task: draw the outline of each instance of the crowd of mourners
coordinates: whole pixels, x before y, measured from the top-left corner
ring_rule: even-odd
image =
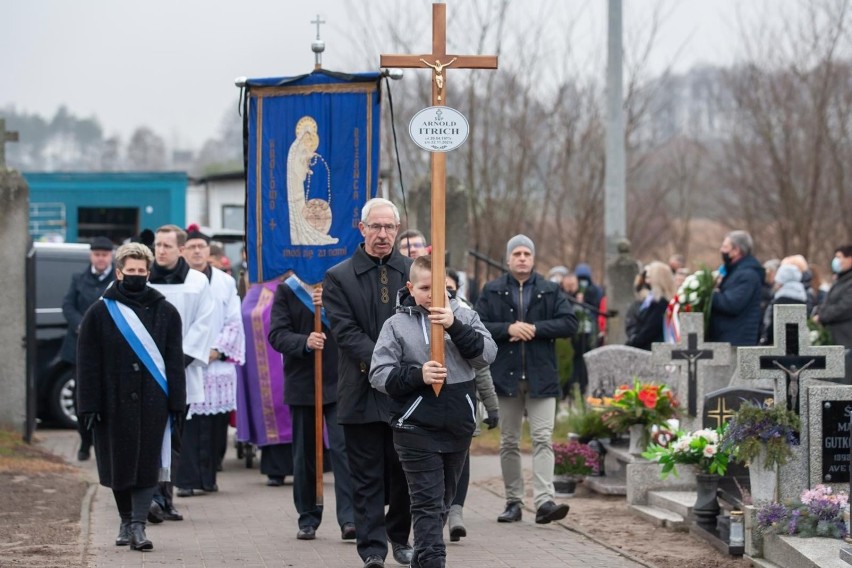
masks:
[[[532,447],[532,496],[535,523],[545,524],[565,518],[570,506],[557,501],[553,485],[553,430],[558,401],[570,388],[560,376],[556,344],[569,341],[573,348],[571,382],[585,388],[583,354],[606,340],[606,295],[587,264],[555,267],[545,276],[536,272],[536,244],[522,233],[506,242],[506,273],[484,284],[473,305],[466,300],[464,275],[448,267],[445,287],[432,290],[433,260],[424,235],[412,229],[400,233],[400,214],[394,203],[377,197],[363,206],[359,228],[363,240],[352,256],[327,271],[322,284],[309,285],[293,274],[271,282],[247,284],[245,262],[234,277],[226,257],[198,227],[163,226],[117,248],[105,237],[91,242],[91,266],[73,278],[63,308],[70,327],[62,356],[76,367],[81,461],[94,449],[101,484],[112,489],[120,522],[115,544],[142,551],[153,549],[146,524],[183,520],[174,500],[219,492],[217,477],[226,451],[229,421],[236,425],[238,442],[261,448],[261,471],[273,488],[292,475],[298,540],[314,540],[324,516],[316,494],[315,366],[320,363],[326,468],[334,473],[335,518],[342,540],[354,540],[364,568],[382,568],[389,553],[401,565],[442,568],[446,563],[445,528],[452,542],[468,536],[463,514],[470,473],[469,446],[482,427],[500,429],[500,462],[507,504],[495,519],[503,524],[522,521],[526,491],[520,447],[522,421],[528,421]],[[824,326],[833,343],[852,348],[852,244],[837,247],[831,265],[833,279],[824,281],[801,254],[759,263],[749,234],[736,230],[724,237],[713,295],[709,340],[741,345],[772,344],[772,308],[779,304],[803,304],[815,325]],[[635,283],[636,300],[626,318],[627,344],[644,350],[663,340],[668,307],[688,272],[683,258],[674,254],[667,263],[656,261],[642,267]],[[444,340],[444,360],[433,360],[431,342]],[[317,310],[323,325],[314,327]]]

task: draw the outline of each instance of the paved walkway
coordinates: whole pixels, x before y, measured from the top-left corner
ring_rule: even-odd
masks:
[[[266,486],[257,466],[248,470],[231,447],[218,479],[219,493],[176,499],[176,506],[184,515],[184,521],[149,525],[147,532],[155,547],[153,551],[142,553],[113,545],[119,523],[113,498],[109,489],[95,485],[88,524],[84,511],[82,531],[88,531],[88,561],[92,567],[234,567],[361,568],[354,541],[342,541],[334,516],[333,476],[326,474],[324,491],[326,517],[313,542],[296,540],[297,521],[290,484],[276,488]],[[497,456],[475,456],[472,465],[471,484],[465,508],[465,518],[469,536],[456,543],[448,543],[448,566],[471,568],[562,568],[566,567],[611,568],[644,566],[557,524],[535,525],[533,511],[526,509],[521,523],[501,524],[495,520],[505,504],[501,497],[474,485],[475,481],[500,475]],[[82,468],[89,479],[97,483],[94,460],[76,463],[77,433],[69,430],[48,430],[37,433],[46,448]],[[389,568],[398,566],[389,555],[386,564]]]

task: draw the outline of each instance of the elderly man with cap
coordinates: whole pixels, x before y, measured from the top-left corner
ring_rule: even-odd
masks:
[[[218,492],[217,477],[217,468],[227,444],[227,430],[231,411],[236,408],[236,396],[237,366],[245,362],[245,338],[239,299],[234,279],[209,263],[210,253],[210,238],[199,230],[199,226],[192,224],[187,230],[187,238],[182,254],[183,258],[192,269],[203,274],[209,283],[210,294],[215,302],[210,327],[208,366],[203,370],[204,401],[190,404],[188,419],[185,424],[182,441],[182,455],[174,482],[179,497],[191,497],[197,489],[206,492]]]
[[[533,496],[536,509],[536,523],[544,524],[564,518],[569,510],[568,505],[554,503],[553,471],[554,461],[552,438],[557,399],[560,394],[554,339],[573,336],[577,329],[577,320],[560,286],[534,271],[535,245],[526,235],[516,235],[508,241],[506,253],[509,272],[486,284],[475,306],[483,323],[497,344],[498,354],[490,369],[499,400],[501,436],[500,458],[507,502],[505,510],[498,518],[499,523],[521,521],[523,500],[525,494],[520,451],[521,425],[526,412],[533,445]]]
[[[76,357],[79,329],[84,315],[90,306],[98,300],[115,279],[113,264],[113,242],[105,236],[95,237],[90,246],[90,265],[83,271],[73,275],[69,288],[63,300],[62,311],[68,324],[66,336],[61,347],[60,356],[62,360],[72,366],[76,366]],[[79,461],[89,460],[92,443],[92,431],[82,427],[81,421],[77,421],[81,439],[81,445],[77,456]]]

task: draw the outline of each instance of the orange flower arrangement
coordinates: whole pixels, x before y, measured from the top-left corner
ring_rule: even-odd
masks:
[[[617,388],[612,399],[611,409],[603,418],[606,425],[616,432],[625,432],[631,425],[640,424],[647,426],[664,425],[667,419],[676,417],[678,413],[678,404],[670,388],[664,384],[642,383],[635,379],[633,387],[622,385]]]

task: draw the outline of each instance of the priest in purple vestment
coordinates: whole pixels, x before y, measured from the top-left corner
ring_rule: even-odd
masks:
[[[285,476],[293,474],[292,447],[292,427],[289,409],[284,402],[284,384],[285,378],[282,356],[269,345],[267,338],[269,330],[271,309],[276,290],[281,281],[276,280],[271,282],[250,285],[242,304],[242,314],[246,337],[246,362],[239,372],[237,399],[237,441],[250,443],[261,448],[261,473],[268,476],[267,485],[282,486]]]

